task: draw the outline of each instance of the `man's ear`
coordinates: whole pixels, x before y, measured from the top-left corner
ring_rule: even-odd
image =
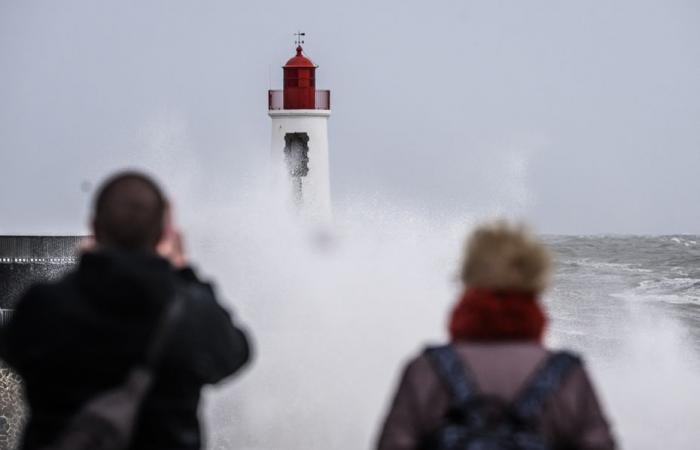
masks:
[[[95,217],[94,216],[91,220],[91,229],[94,240],[97,244],[103,241],[103,233],[102,226],[99,220]]]

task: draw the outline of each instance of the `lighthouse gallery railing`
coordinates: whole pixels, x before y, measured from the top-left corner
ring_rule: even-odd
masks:
[[[268,90],[268,110],[284,110],[284,90]],[[330,110],[330,90],[315,90],[315,110]]]

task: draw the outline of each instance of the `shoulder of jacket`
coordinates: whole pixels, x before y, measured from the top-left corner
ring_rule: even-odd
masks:
[[[427,350],[436,346],[427,346],[416,355],[409,359],[405,365],[404,374],[404,378],[408,379],[419,378],[423,379],[426,375],[430,376],[434,375],[437,378],[433,364]]]
[[[19,298],[16,308],[20,307],[20,305],[42,303],[46,302],[52,304],[56,298],[63,298],[62,291],[66,289],[65,280],[59,280],[57,281],[37,282],[26,288]]]

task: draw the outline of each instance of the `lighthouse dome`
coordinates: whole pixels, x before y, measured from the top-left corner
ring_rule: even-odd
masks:
[[[303,48],[299,45],[296,49],[296,55],[287,61],[284,68],[315,68],[316,66],[311,60],[302,54]]]

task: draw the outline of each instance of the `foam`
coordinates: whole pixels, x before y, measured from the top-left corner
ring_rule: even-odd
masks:
[[[428,342],[443,341],[446,316],[459,288],[456,277],[464,237],[475,218],[466,216],[439,216],[375,199],[364,204],[361,199],[336,206],[336,222],[326,226],[311,225],[268,198],[264,190],[250,191],[225,208],[200,206],[190,234],[193,252],[219,283],[220,290],[253,333],[257,350],[254,365],[235,383],[209,391],[205,410],[212,449],[352,449],[371,448],[404,361]],[[614,295],[636,312],[630,318],[627,306],[612,312],[602,302],[600,310],[591,312],[617,324],[621,347],[609,348],[597,330],[577,316],[580,307],[566,290],[555,289],[549,302],[552,325],[547,339],[550,344],[604,342],[600,345],[582,348],[623,445],[632,449],[666,448],[672,423],[679,425],[670,448],[689,449],[694,427],[690,418],[697,408],[685,392],[700,393],[694,352],[685,339],[683,326],[655,311],[651,325],[644,303],[660,300],[651,290],[666,288],[643,283],[640,289]],[[578,263],[601,273],[636,276],[650,274],[649,270],[632,263],[603,263],[581,258]],[[672,371],[678,371],[678,383],[667,383],[649,395],[655,407],[644,407],[647,388],[670,378]],[[688,288],[694,281],[690,278],[667,282],[675,289]],[[660,299],[669,302],[686,298],[677,293]],[[657,427],[647,426],[660,420],[668,420]],[[578,284],[583,291],[593,286]]]

